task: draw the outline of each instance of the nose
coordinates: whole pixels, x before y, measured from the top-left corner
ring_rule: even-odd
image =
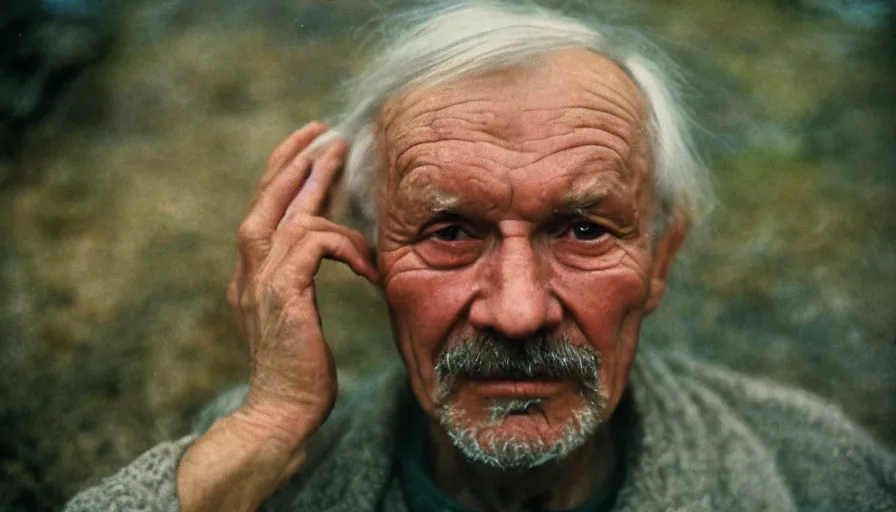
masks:
[[[478,330],[492,330],[509,338],[522,338],[533,335],[541,331],[549,331],[558,325],[562,319],[562,308],[558,301],[550,292],[544,270],[529,238],[521,236],[503,239],[498,247],[489,256],[483,270],[481,291],[471,304],[469,318],[472,326]]]

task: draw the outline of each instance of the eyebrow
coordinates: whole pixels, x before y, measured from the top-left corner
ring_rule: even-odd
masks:
[[[609,186],[604,185],[599,186],[589,186],[574,188],[565,194],[563,198],[563,206],[565,210],[578,212],[587,210],[599,204],[607,198],[610,194]]]
[[[572,212],[584,216],[590,212],[594,213],[599,212],[602,217],[609,219],[616,224],[616,228],[622,236],[628,236],[636,234],[638,230],[639,209],[636,204],[627,204],[618,200],[623,198],[615,195],[620,191],[611,183],[590,181],[578,186],[574,185],[562,198],[564,210],[555,210],[555,214]]]
[[[444,192],[433,187],[433,188],[427,191],[427,196],[425,199],[426,206],[433,212],[440,212],[456,208],[460,202],[460,198],[458,196]]]
[[[457,195],[444,191],[432,182],[425,181],[419,189],[412,192],[404,194],[405,200],[419,205],[434,213],[449,211],[457,207],[461,202],[461,197]]]

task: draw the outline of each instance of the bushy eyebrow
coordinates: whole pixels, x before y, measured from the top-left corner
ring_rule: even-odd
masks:
[[[448,211],[456,208],[461,201],[460,197],[443,191],[435,187],[432,187],[426,191],[426,195],[422,200],[424,206],[434,213]]]
[[[420,180],[416,189],[402,191],[402,195],[405,201],[435,213],[440,212],[448,211],[457,207],[460,203],[462,199],[461,197],[443,190],[436,184],[427,180]]]
[[[428,169],[418,169],[410,172],[401,177],[397,192],[396,200],[419,213],[426,211],[431,213],[452,212],[462,209],[476,209],[480,206],[491,209],[506,196],[512,196],[512,191],[506,183],[493,177],[486,172],[453,172],[449,175],[439,167],[427,165]]]
[[[638,229],[639,209],[637,204],[626,200],[627,193],[611,180],[609,182],[598,178],[581,180],[572,184],[568,192],[563,196],[561,207],[554,210],[555,215],[560,214],[575,214],[584,217],[592,215],[597,215],[613,223],[617,232],[623,236],[632,236],[636,234]]]
[[[589,210],[604,201],[610,194],[609,188],[603,184],[597,186],[575,187],[565,194],[562,201],[563,210],[571,212],[580,212]]]

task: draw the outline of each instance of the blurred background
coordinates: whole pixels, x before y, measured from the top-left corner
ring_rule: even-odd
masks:
[[[183,436],[196,412],[219,391],[246,378],[248,361],[223,294],[233,266],[235,231],[271,149],[291,131],[311,119],[325,119],[337,103],[331,92],[365,60],[363,38],[389,10],[412,2],[395,0],[7,0],[0,13],[0,510],[52,510],[85,485],[94,484],[158,441]],[[896,112],[893,7],[883,0],[614,0],[599,3],[614,16],[646,30],[682,63],[693,86],[687,95],[702,126],[701,139],[716,182],[721,205],[691,237],[662,309],[649,320],[643,343],[679,351],[812,391],[838,404],[885,446],[896,447],[896,249]],[[319,298],[325,329],[338,361],[342,390],[350,389],[360,376],[395,358],[383,305],[374,289],[337,264],[326,264],[319,275]],[[585,13],[599,2],[544,1]]]

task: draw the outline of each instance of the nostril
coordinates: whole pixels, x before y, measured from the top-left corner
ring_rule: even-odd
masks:
[[[544,305],[539,306],[531,301],[509,300],[501,300],[495,297],[481,299],[475,302],[470,309],[469,317],[471,325],[478,330],[491,330],[507,338],[525,338],[547,328],[547,311]]]
[[[495,321],[494,327],[507,337],[518,337],[520,338],[530,336],[544,328],[546,316],[546,311],[543,305],[536,304],[530,297],[530,300],[523,301],[521,300],[504,304],[494,315]]]
[[[491,328],[506,337],[515,338],[521,338],[530,336],[547,326],[549,305],[546,294],[531,282],[525,282],[521,279],[515,279],[504,282],[501,286],[494,287],[490,293],[483,296],[476,302],[471,310],[471,320],[476,328]]]

